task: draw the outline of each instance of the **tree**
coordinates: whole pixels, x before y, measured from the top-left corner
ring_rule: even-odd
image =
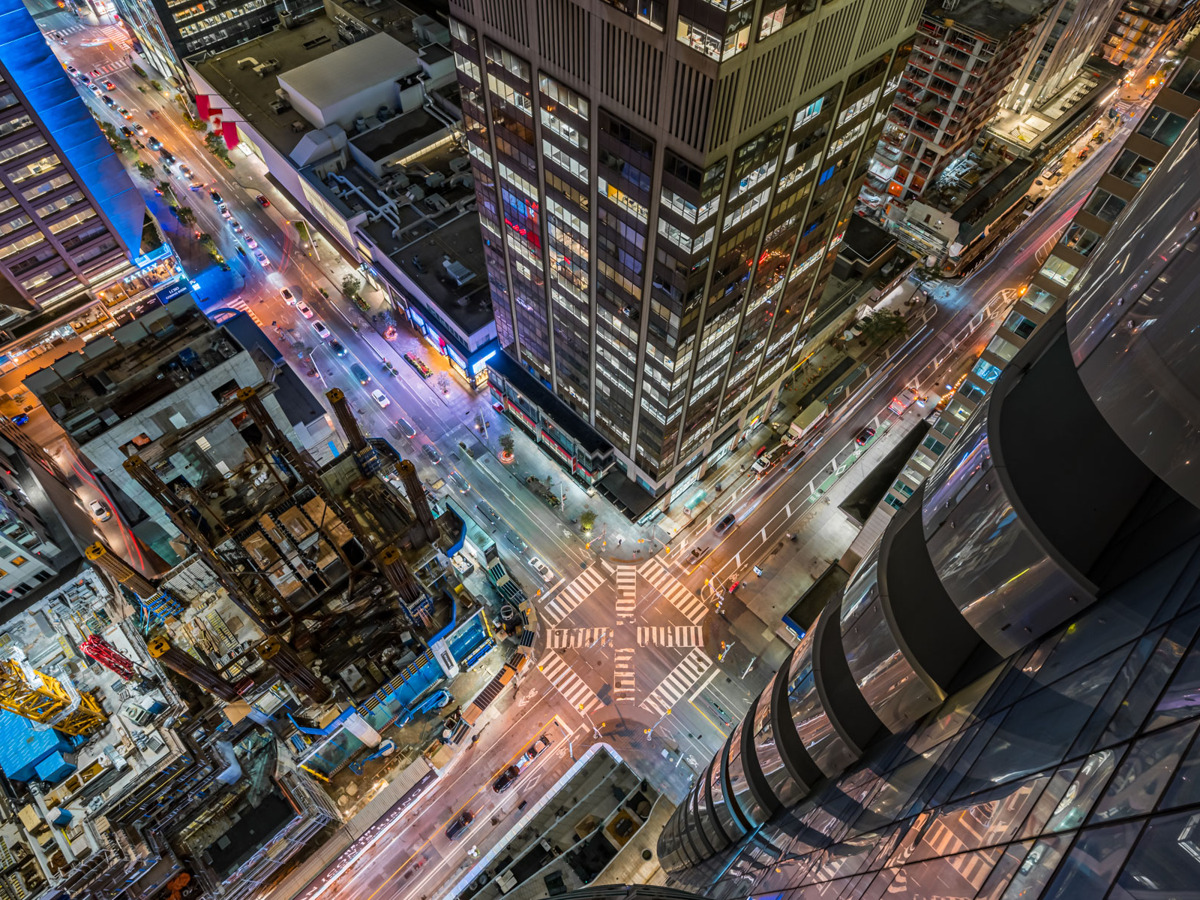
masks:
[[[866,317],[860,321],[861,335],[864,341],[871,343],[883,343],[897,336],[906,334],[908,329],[907,322],[901,314],[890,310],[884,310]]]
[[[347,298],[352,299],[358,298],[361,287],[361,281],[352,275],[348,274],[343,279],[341,285],[342,292]]]
[[[596,513],[589,508],[583,510],[580,515],[579,520],[582,530],[586,532],[590,532],[594,526],[596,518]]]
[[[148,180],[154,180],[156,173],[153,166],[139,160],[137,167],[138,173],[144,178]]]
[[[499,441],[501,447],[505,454],[511,456],[514,451],[514,439],[510,433],[505,433],[500,436]]]
[[[180,223],[184,225],[194,225],[196,221],[196,216],[194,211],[188,206],[180,205],[175,208],[175,214]]]

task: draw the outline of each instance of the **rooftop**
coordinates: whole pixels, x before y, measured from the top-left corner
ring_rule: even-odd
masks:
[[[846,229],[842,245],[839,249],[839,253],[847,257],[869,263],[873,262],[890,247],[896,243],[896,238],[880,226],[861,216],[856,215],[851,217]]]
[[[276,79],[291,93],[299,93],[315,106],[323,108],[333,106],[387,79],[390,72],[417,65],[418,56],[416,49],[405,45],[389,34],[378,33],[347,46],[339,47],[335,52],[321,55],[293,68],[287,68],[288,61],[281,60],[281,70]]]
[[[1108,91],[1114,87],[1118,76],[1112,71],[1112,67],[1100,60],[1093,60],[1097,65],[1089,64],[1062,90],[1046,102],[1026,113],[1000,108],[988,129],[988,133],[1015,148],[1017,152],[1027,156],[1043,151],[1048,152],[1045,147],[1076,124],[1081,117],[1087,115]]]
[[[942,21],[960,31],[974,31],[999,42],[1009,37],[1011,33],[1040,17],[1046,5],[1042,0],[969,0],[948,10],[932,4],[925,14],[926,17]]]

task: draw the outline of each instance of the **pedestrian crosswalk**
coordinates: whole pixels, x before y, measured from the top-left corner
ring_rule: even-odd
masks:
[[[637,626],[637,645],[642,646],[654,645],[669,647],[703,647],[702,627],[697,624],[687,626]]]
[[[694,648],[688,654],[659,684],[647,697],[642,706],[655,715],[661,715],[671,708],[688,689],[693,686],[712,665],[712,660],[702,649]]]
[[[631,648],[618,648],[615,652],[614,681],[614,697],[617,702],[629,701],[635,699],[636,693],[636,680],[634,663],[635,651]]]
[[[112,62],[99,65],[94,68],[95,77],[102,77],[124,69],[128,68],[129,62],[123,58]]]
[[[552,627],[561,621],[591,595],[604,580],[602,573],[595,567],[584,570],[561,590],[553,599],[544,604],[543,613],[548,627]]]
[[[250,318],[261,328],[265,325],[256,312],[251,309],[242,298],[239,297],[226,302],[226,307],[247,313]]]
[[[615,609],[617,624],[633,620],[636,608],[637,571],[633,566],[622,566],[616,570],[615,577],[617,588],[617,597]]]
[[[612,629],[605,627],[581,627],[577,628],[550,628],[547,633],[547,646],[554,649],[565,648],[586,648],[594,646],[607,646],[612,644]]]
[[[575,709],[586,714],[602,704],[599,698],[562,658],[552,651],[548,650],[538,667],[555,688],[568,702]]]
[[[707,606],[663,567],[656,559],[651,559],[638,568],[640,574],[690,621],[694,623],[700,623],[708,612]]]

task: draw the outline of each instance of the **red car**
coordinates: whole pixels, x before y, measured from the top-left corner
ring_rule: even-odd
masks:
[[[106,89],[110,91],[114,90],[116,86],[111,80],[107,80],[102,83]]]
[[[270,206],[269,200],[264,196],[260,194],[256,196],[256,200],[259,204],[261,206],[265,208]]]

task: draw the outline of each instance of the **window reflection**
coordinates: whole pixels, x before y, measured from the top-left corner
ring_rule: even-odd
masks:
[[[1196,721],[1144,737],[1134,744],[1094,814],[1097,821],[1126,817],[1151,811],[1170,779],[1185,749],[1196,731]]]
[[[1074,898],[1101,897],[1114,879],[1140,828],[1139,823],[1126,823],[1105,828],[1091,830],[1083,834],[1057,873],[1053,882],[1041,900],[1070,900]]]

